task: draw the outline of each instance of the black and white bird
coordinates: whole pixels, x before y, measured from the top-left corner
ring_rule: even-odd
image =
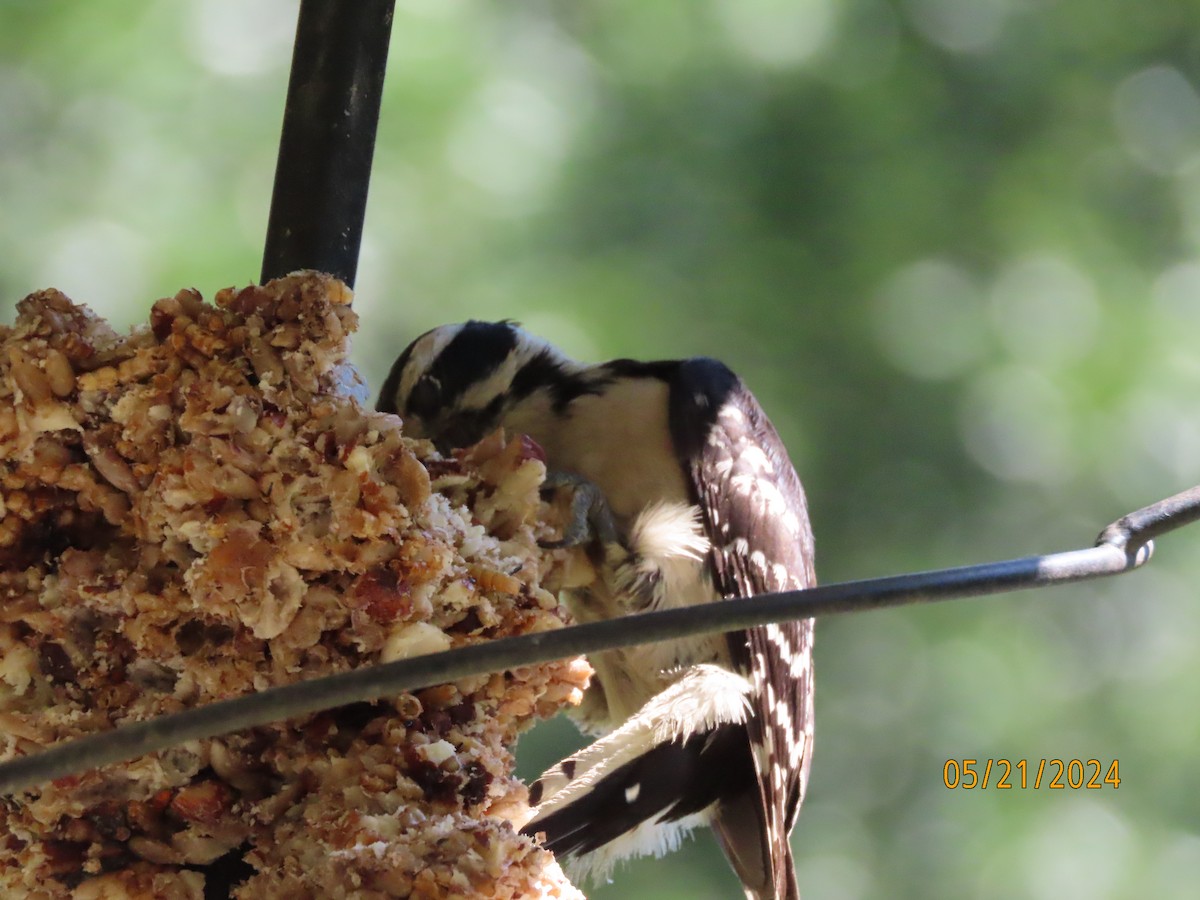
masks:
[[[407,433],[430,438],[444,448],[469,446],[498,427],[531,436],[544,450],[552,475],[600,491],[613,528],[600,586],[567,598],[576,618],[582,621],[813,586],[813,537],[802,487],[775,429],[746,385],[723,364],[708,358],[647,362],[623,359],[596,365],[579,364],[513,324],[471,321],[437,328],[416,339],[393,364],[377,408],[401,415]],[[582,727],[602,736],[595,743],[552,768],[530,788],[534,815],[522,831],[545,834],[545,846],[591,874],[606,874],[620,858],[671,851],[696,825],[709,824],[750,899],[791,900],[799,897],[789,841],[805,791],[813,749],[812,619],[730,633],[604,652],[589,658],[596,673],[582,708]]]

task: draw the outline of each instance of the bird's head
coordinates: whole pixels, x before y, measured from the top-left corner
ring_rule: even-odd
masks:
[[[582,368],[550,345],[509,321],[483,322],[474,320],[459,324],[439,326],[415,339],[396,360],[383,386],[377,407],[380,411],[398,414],[404,419],[406,434],[430,439],[443,451],[472,445],[500,425],[511,425],[512,415],[534,403],[552,403],[565,384],[575,381]]]

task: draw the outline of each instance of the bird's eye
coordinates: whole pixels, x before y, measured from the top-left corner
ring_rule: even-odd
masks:
[[[410,393],[406,405],[406,413],[427,420],[434,418],[443,406],[441,386],[437,379],[426,376],[419,380]]]
[[[486,423],[480,416],[479,411],[469,411],[455,416],[453,420],[448,422],[435,442],[444,453],[452,449],[469,447],[481,440],[487,430]]]

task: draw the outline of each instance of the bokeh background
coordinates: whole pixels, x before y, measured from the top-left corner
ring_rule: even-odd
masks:
[[[1193,0],[427,0],[399,0],[356,303],[364,324],[355,359],[373,386],[408,340],[435,324],[471,317],[515,317],[583,359],[714,354],[742,373],[774,418],[808,487],[825,582],[1085,546],[1111,518],[1200,481],[1200,25]],[[818,741],[809,797],[794,839],[805,898],[1193,898],[1200,883],[1200,525],[1163,539],[1151,568],[1109,582],[825,620],[818,625]],[[205,292],[257,279],[297,3],[287,0],[112,0],[90,3],[0,2],[0,297],[6,320],[23,294],[54,285],[124,326],[142,321],[152,300],[190,285]],[[942,764],[964,758],[1119,760],[1119,789],[947,791]],[[627,867],[596,898],[730,898],[737,886],[707,833],[670,859]],[[554,722],[521,741],[522,770],[531,775],[579,741],[568,724]]]

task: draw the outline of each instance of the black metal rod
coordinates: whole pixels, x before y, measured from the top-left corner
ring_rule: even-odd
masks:
[[[370,667],[275,688],[90,735],[0,765],[0,795],[11,794],[60,777],[179,745],[355,702],[368,701],[435,684],[598,651],[706,633],[732,631],[786,620],[985,595],[1076,581],[1121,573],[1142,566],[1151,556],[1151,537],[1200,519],[1199,486],[1132,513],[1105,528],[1094,547],[1041,556],[816,587],[809,589],[643,614],[499,640]]]
[[[301,0],[262,268],[262,283],[303,268],[325,271],[354,286],[395,0]]]

